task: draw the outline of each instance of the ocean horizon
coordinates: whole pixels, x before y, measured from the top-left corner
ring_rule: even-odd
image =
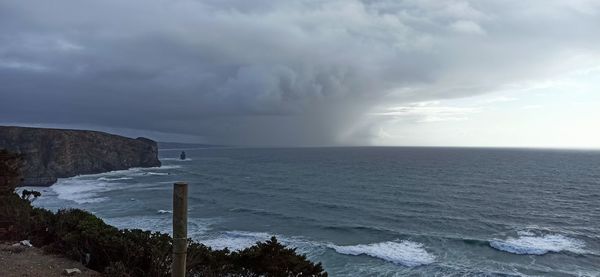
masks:
[[[162,167],[132,169],[60,179],[51,187],[33,187],[43,194],[32,204],[49,209],[79,208],[92,212],[109,224],[122,228],[134,228],[169,233],[171,228],[171,191],[173,182],[184,181],[190,185],[188,236],[215,249],[239,250],[275,235],[285,245],[293,247],[313,261],[320,262],[331,276],[600,276],[600,207],[597,201],[600,196],[600,151],[554,149],[429,147],[368,147],[236,148],[186,148],[186,160],[179,159],[180,149],[159,150]]]

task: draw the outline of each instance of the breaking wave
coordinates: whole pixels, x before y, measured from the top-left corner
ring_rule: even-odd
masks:
[[[421,243],[403,240],[404,241],[391,241],[369,244],[363,244],[346,246],[330,245],[328,246],[340,254],[353,255],[366,255],[384,260],[401,265],[411,267],[430,264],[435,261],[435,256],[427,252]]]
[[[112,183],[95,180],[83,180],[76,178],[71,178],[67,179],[61,179],[55,184],[50,187],[56,193],[58,198],[60,199],[73,201],[79,204],[103,202],[109,198],[99,196],[99,193],[109,191],[114,189],[110,186],[114,186],[118,183]]]
[[[103,202],[109,198],[101,196],[101,193],[123,188],[124,181],[132,180],[137,177],[167,176],[171,173],[161,171],[180,168],[179,165],[168,166],[145,168],[133,168],[126,170],[121,170],[89,175],[81,175],[69,178],[62,178],[56,183],[49,188],[56,193],[58,199],[73,201],[79,204]]]
[[[234,251],[243,249],[253,245],[258,241],[264,241],[269,239],[272,235],[268,233],[260,232],[227,231],[213,238],[201,239],[200,242],[214,249],[224,249],[226,248]]]
[[[113,181],[130,180],[134,178],[130,177],[118,177],[114,178],[106,177],[101,177],[96,180],[103,181]]]
[[[289,247],[295,248],[299,253],[307,255],[309,258],[321,254],[327,247],[322,243],[307,240],[301,237],[288,237],[277,234],[262,232],[232,231],[225,231],[218,234],[207,237],[195,237],[194,239],[201,243],[214,249],[228,249],[234,251],[240,250],[254,245],[259,241],[263,242],[275,236],[280,243]]]
[[[139,229],[147,231],[156,231],[164,233],[172,234],[172,218],[159,215],[149,215],[145,216],[130,216],[110,218],[102,218],[108,224],[123,229]],[[204,218],[189,218],[188,223],[188,233],[190,237],[194,237],[202,235],[209,231],[211,226],[215,223],[216,219]]]
[[[582,249],[586,246],[583,241],[558,234],[552,234],[538,235],[528,232],[519,232],[520,237],[510,237],[504,240],[495,239],[490,242],[490,246],[498,250],[515,254],[528,255],[543,255],[549,252],[554,252],[556,253],[565,251],[580,254],[586,252]]]
[[[164,176],[169,175],[169,173],[161,172],[146,172],[142,175],[149,175]]]

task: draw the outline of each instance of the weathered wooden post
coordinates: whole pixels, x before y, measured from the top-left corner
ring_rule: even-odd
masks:
[[[174,184],[173,197],[173,252],[172,277],[184,277],[186,273],[187,237],[187,210],[188,188],[188,184],[183,182],[178,182]]]

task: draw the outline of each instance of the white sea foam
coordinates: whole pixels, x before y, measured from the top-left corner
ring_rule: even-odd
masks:
[[[141,168],[133,168],[125,170],[112,171],[103,173],[88,175],[81,175],[76,177],[85,178],[96,178],[99,180],[107,181],[128,180],[133,179],[136,177],[151,175],[169,175],[169,172],[162,172],[160,171],[182,168],[178,165],[168,165],[166,166],[157,167]]]
[[[121,170],[89,175],[81,175],[69,178],[60,178],[57,183],[51,186],[50,189],[55,192],[58,199],[74,201],[79,204],[101,202],[109,199],[101,196],[102,193],[117,189],[122,189],[124,184],[119,181],[131,180],[137,177],[154,176],[164,176],[170,173],[161,171],[181,168],[178,165],[168,166],[145,168],[133,168],[125,170]],[[127,185],[128,189],[134,185]],[[148,184],[144,183],[145,187]]]
[[[50,187],[56,194],[59,199],[74,201],[79,204],[102,202],[108,199],[105,197],[100,197],[99,193],[108,191],[114,189],[111,187],[117,184],[96,180],[85,180],[78,178],[69,178],[67,179],[61,179],[55,184]]]
[[[130,177],[118,177],[114,178],[106,177],[101,177],[96,180],[103,181],[113,181],[130,180],[134,178]]]
[[[391,241],[369,244],[365,244],[345,246],[340,246],[331,244],[328,246],[340,254],[353,255],[366,255],[388,261],[397,264],[411,267],[416,266],[430,264],[435,261],[435,256],[427,252],[421,243],[403,240],[405,241]]]
[[[261,232],[254,232],[232,231],[228,231],[220,234],[218,236],[206,239],[200,239],[200,242],[214,249],[224,249],[226,248],[233,251],[243,249],[249,247],[253,245],[258,241],[264,241],[269,239],[272,235],[267,233]]]
[[[65,179],[80,178],[86,178],[90,179],[95,178],[95,179],[104,178],[129,178],[143,175],[147,172],[152,172],[166,170],[177,169],[182,167],[179,165],[164,165],[166,166],[155,167],[151,167],[143,168],[139,167],[122,170],[111,171],[107,172],[94,174],[80,175]]]
[[[157,167],[145,168],[141,168],[141,170],[165,170],[174,169],[178,169],[182,167],[181,165],[162,165],[164,166]]]
[[[574,253],[584,253],[585,244],[583,241],[558,234],[536,235],[530,232],[519,232],[520,237],[514,238],[510,237],[504,240],[493,240],[490,242],[490,246],[496,249],[510,253],[528,255],[542,255],[551,252],[559,252],[566,251]]]
[[[172,234],[172,218],[159,215],[150,215],[146,216],[131,216],[111,218],[105,218],[104,221],[108,224],[123,229],[139,229],[149,231],[156,231],[164,233]],[[209,230],[211,225],[216,221],[215,219],[201,218],[190,218],[188,221],[188,233],[190,237],[196,237],[204,234]]]
[[[307,255],[310,258],[316,258],[316,255],[322,254],[326,247],[324,244],[307,240],[301,237],[288,237],[276,234],[261,232],[233,231],[226,231],[215,235],[194,237],[195,240],[214,249],[224,249],[226,248],[232,251],[240,250],[254,245],[258,242],[264,242],[275,236],[280,243],[289,247],[295,248],[299,253]]]
[[[164,176],[169,175],[169,173],[159,172],[146,172],[142,175],[149,175]]]
[[[163,210],[161,209],[157,211],[157,213],[162,214],[168,214],[166,213],[171,214],[174,213],[170,210]]]

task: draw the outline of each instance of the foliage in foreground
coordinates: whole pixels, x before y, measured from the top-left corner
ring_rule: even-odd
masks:
[[[12,155],[9,162],[0,155],[0,171],[4,176],[0,183],[0,222],[7,226],[0,233],[0,240],[16,240],[29,239],[36,247],[41,247],[50,252],[63,254],[80,261],[88,267],[111,276],[170,276],[172,239],[168,234],[138,230],[121,230],[106,224],[99,218],[87,212],[76,209],[61,210],[57,213],[31,206],[29,198],[40,196],[31,192],[25,193],[20,197],[14,193],[14,187],[20,179],[19,173],[13,164],[21,160]],[[239,251],[214,250],[206,246],[190,240],[188,244],[187,270],[189,276],[327,276],[320,263],[315,264],[307,260],[306,256],[297,254],[294,249],[286,248],[274,238]]]

